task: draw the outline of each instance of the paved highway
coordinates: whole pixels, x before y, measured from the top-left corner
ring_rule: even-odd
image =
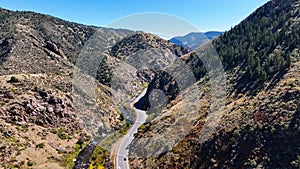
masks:
[[[137,133],[138,129],[139,126],[146,122],[147,116],[145,111],[134,109],[136,113],[136,118],[135,122],[126,135],[123,137],[118,149],[116,159],[116,168],[119,169],[129,169],[128,156],[129,151],[128,147],[134,138],[134,134]],[[147,89],[145,89],[134,101],[134,103],[138,101],[139,99],[145,95]],[[131,105],[133,105],[132,103]]]
[[[134,109],[136,113],[136,119],[134,124],[130,129],[126,136],[123,137],[121,141],[117,150],[116,160],[115,160],[117,168],[118,169],[129,169],[128,157],[128,153],[129,153],[127,148],[134,138],[134,135],[137,131],[138,127],[146,121],[147,117],[146,113],[147,112],[136,109]],[[96,147],[101,141],[104,138],[96,137],[86,146],[84,148],[79,154],[76,159],[73,169],[87,169],[89,165],[90,158],[93,152]],[[129,112],[126,112],[125,109],[121,109],[122,113],[125,114],[126,119],[132,121],[132,117]],[[137,98],[133,100],[133,103],[137,102],[140,98],[144,96],[146,92],[146,88]],[[134,104],[130,105],[134,108],[132,105]],[[126,160],[123,159],[126,158]]]

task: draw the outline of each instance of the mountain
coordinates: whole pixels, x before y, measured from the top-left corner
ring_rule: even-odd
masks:
[[[117,32],[126,35],[132,31],[113,30],[98,28],[69,22],[46,15],[39,14],[31,12],[14,12],[0,8],[0,20],[1,24],[0,31],[0,67],[1,77],[0,100],[1,106],[0,110],[1,130],[1,156],[0,165],[5,168],[23,168],[27,166],[38,166],[44,168],[63,168],[68,165],[72,158],[89,139],[89,131],[84,127],[85,123],[80,123],[80,116],[76,110],[79,109],[74,100],[79,100],[90,104],[91,109],[101,106],[99,112],[107,117],[104,122],[113,128],[121,128],[123,123],[120,119],[120,114],[109,94],[111,90],[102,84],[96,82],[98,92],[97,97],[106,99],[98,103],[88,98],[84,98],[77,92],[72,92],[72,86],[76,89],[72,82],[72,78],[76,60],[82,48],[87,40],[99,29],[110,32],[112,34]],[[86,110],[86,113],[92,113],[92,110]],[[48,160],[52,161],[47,164]],[[108,118],[109,113],[110,121]]]
[[[300,120],[300,95],[299,8],[300,4],[299,0],[272,0],[257,10],[238,25],[192,52],[188,49],[174,44],[151,34],[126,30],[102,28],[68,22],[51,16],[28,12],[14,12],[0,8],[0,106],[0,167],[5,168],[71,168],[74,160],[85,146],[94,155],[87,157],[91,168],[100,167],[113,161],[109,156],[109,149],[105,149],[122,137],[130,125],[118,107],[127,106],[126,102],[148,85],[146,95],[135,106],[149,110],[147,123],[141,125],[132,145],[128,148],[142,156],[130,156],[129,160],[131,168],[299,168],[300,164]],[[225,92],[224,108],[216,112],[222,115],[218,123],[208,116],[218,107],[211,107],[210,103],[222,103],[222,98],[212,98],[211,95],[218,91],[220,78],[212,82],[206,68],[214,68],[216,52],[221,60],[225,73],[227,87]],[[112,136],[105,139],[104,145],[93,146],[94,142],[88,144],[92,137],[100,134]],[[210,137],[202,138],[202,131],[208,131]],[[213,131],[210,125],[206,126],[206,122],[217,126]],[[101,53],[89,50],[94,48],[99,49]],[[208,66],[202,61],[212,61]],[[219,73],[219,69],[213,69],[213,73]],[[98,66],[98,59],[104,59]],[[162,100],[161,96],[165,96],[166,100]],[[211,86],[218,87],[211,90]],[[214,49],[209,49],[212,44]]]
[[[174,99],[170,100],[160,115],[140,127],[130,150],[134,153],[129,162],[133,168],[300,168],[300,131],[299,127],[300,111],[300,69],[299,33],[300,23],[299,0],[272,0],[259,8],[242,22],[216,39],[196,50],[182,57],[192,70],[198,81],[178,95],[178,91],[173,93]],[[203,139],[202,131],[210,127],[205,125],[209,120],[211,96],[209,77],[204,64],[199,58],[211,58],[212,54],[209,50],[205,53],[208,44],[213,45],[221,60],[224,68],[227,86],[226,99],[224,108],[217,113],[222,115],[215,130],[211,130],[212,134],[207,139]],[[201,93],[189,101],[182,99],[185,95],[197,92]],[[187,104],[192,102],[196,109]],[[172,136],[179,136],[174,141]],[[193,124],[190,129],[187,124]],[[181,118],[189,115],[188,119]]]
[[[225,32],[211,31],[210,31],[208,32],[203,33],[199,32],[193,32],[188,34],[184,36],[177,36],[169,40],[171,41],[171,42],[180,46],[186,46],[192,49],[193,50],[199,47],[203,44],[213,39],[218,37],[224,33]]]
[[[180,47],[158,37],[147,33],[118,29],[110,29],[83,25],[62,20],[51,16],[30,12],[15,12],[0,8],[0,89],[0,141],[0,166],[6,168],[25,168],[29,167],[42,168],[61,168],[72,167],[73,161],[81,149],[90,141],[91,137],[97,135],[100,123],[105,127],[106,131],[114,131],[118,133],[126,128],[125,120],[118,106],[144,87],[144,83],[151,81],[152,74],[131,65],[134,60],[134,53],[140,49],[148,49],[163,50],[172,55],[178,57],[189,52],[186,48]],[[88,47],[100,47],[103,53],[89,53]],[[166,64],[169,58],[161,59],[157,65]],[[97,56],[103,57],[102,62],[97,66]],[[94,89],[86,86],[92,84]]]
[[[207,37],[207,38],[211,40],[216,38],[223,34],[225,32],[215,31],[210,31],[205,33],[204,33]]]

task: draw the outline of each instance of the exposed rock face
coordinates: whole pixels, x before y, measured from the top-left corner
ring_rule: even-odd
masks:
[[[1,76],[1,82],[2,86],[0,92],[2,106],[0,110],[1,114],[1,118],[7,122],[17,125],[26,124],[30,124],[30,123],[45,127],[55,128],[62,127],[66,127],[73,131],[77,131],[82,130],[82,126],[80,125],[79,120],[75,112],[72,99],[70,95],[72,83],[59,82],[66,87],[59,90],[50,88],[54,83],[58,82],[56,78],[51,80],[51,81],[47,79],[50,77],[43,75],[16,75],[12,76],[6,75],[8,76]],[[18,82],[11,82],[10,77],[14,77],[14,79],[18,79]],[[48,81],[46,85],[41,83]]]
[[[65,59],[67,59],[62,50],[58,48],[56,44],[50,41],[47,41],[46,44],[46,48],[50,50],[59,55]]]
[[[63,100],[50,91],[43,91],[40,89],[36,89],[35,94],[34,92],[34,97],[24,101],[16,105],[11,106],[7,105],[3,111],[5,112],[4,116],[6,116],[6,121],[12,123],[19,124],[24,123],[34,123],[38,125],[46,127],[50,127],[67,126],[76,130],[80,130],[79,123],[71,124],[77,121],[76,116],[74,113],[74,107],[66,106]],[[67,102],[72,102],[69,100],[64,100]],[[14,99],[13,95],[10,99]]]
[[[146,94],[134,105],[137,108],[143,110],[147,110],[151,107],[149,99],[151,93],[154,89],[161,90],[166,96],[167,101],[169,102],[175,99],[178,95],[180,90],[179,91],[179,87],[174,78],[166,72],[162,71],[154,71],[155,73],[155,75],[149,84],[148,87]]]

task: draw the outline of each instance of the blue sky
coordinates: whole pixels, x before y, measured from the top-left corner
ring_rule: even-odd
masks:
[[[66,20],[90,25],[101,26],[107,26],[109,23],[122,17],[138,13],[151,12],[159,12],[179,17],[196,26],[199,30],[204,31],[216,30],[221,31],[228,30],[232,27],[237,24],[259,7],[269,0],[190,0],[130,0],[92,0],[88,1],[78,0],[53,0],[49,1],[39,0],[0,0],[0,7],[13,10],[27,10],[52,15]]]

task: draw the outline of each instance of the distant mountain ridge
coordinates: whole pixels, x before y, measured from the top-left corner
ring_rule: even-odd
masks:
[[[215,31],[210,31],[208,32],[203,33],[201,32],[192,32],[186,35],[182,36],[177,36],[170,39],[171,42],[180,46],[186,46],[192,49],[193,50],[197,48],[206,42],[207,42],[213,39],[218,37],[224,33],[225,32]]]

